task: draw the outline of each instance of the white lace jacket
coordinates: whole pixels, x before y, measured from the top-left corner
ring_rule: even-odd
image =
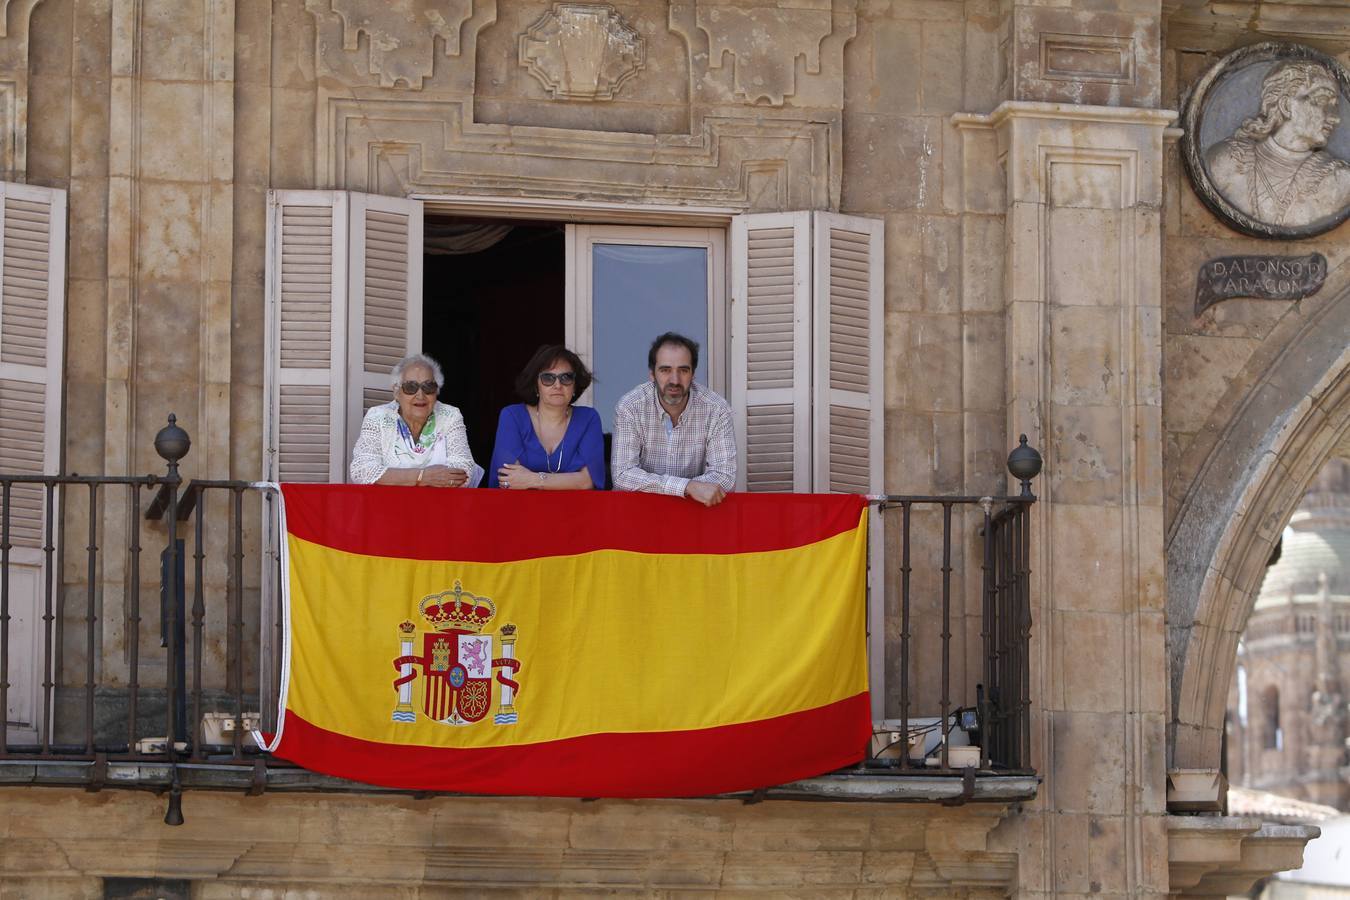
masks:
[[[376,482],[388,468],[418,468],[433,464],[442,464],[472,472],[474,465],[462,416],[457,408],[438,402],[434,406],[435,428],[434,447],[421,453],[414,453],[399,435],[397,403],[392,402],[371,408],[366,414],[351,459],[349,478],[352,483],[370,484]]]

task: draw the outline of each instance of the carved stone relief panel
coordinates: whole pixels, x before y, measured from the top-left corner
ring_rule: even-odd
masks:
[[[519,38],[519,61],[554,99],[593,101],[613,99],[622,84],[645,66],[646,44],[641,35],[626,23],[612,6],[580,3],[555,3],[553,7]]]
[[[766,0],[613,0],[603,4],[561,0],[302,0],[315,25],[315,185],[404,194],[415,191],[482,192],[700,203],[759,210],[830,207],[839,202],[844,47],[856,31],[856,0],[798,0],[788,7]]]
[[[476,53],[473,115],[475,122],[644,134],[689,134],[693,128],[690,104],[690,56],[687,42],[668,26],[666,4],[645,0],[621,0],[611,3],[554,2],[550,0],[516,0],[498,5],[498,19],[479,33]]]
[[[341,21],[341,50],[366,56],[366,70],[384,87],[420,90],[434,69],[437,43],[442,44],[444,57],[456,57],[461,53],[460,29],[474,12],[474,0],[384,0],[380,2],[365,0],[306,0],[306,8],[317,17],[332,13]]]
[[[843,102],[843,49],[857,29],[856,0],[807,0],[801,3],[727,2],[716,0],[677,0],[670,4],[670,26],[684,34],[692,49],[696,103],[838,108]]]
[[[1017,4],[1011,17],[1012,99],[1096,105],[1143,107],[1158,106],[1161,88],[1161,28],[1159,16],[1104,10],[1112,4],[1100,5],[1103,11],[1028,4]]]
[[[1245,47],[1221,59],[1193,86],[1184,109],[1183,159],[1199,198],[1227,225],[1245,234],[1274,239],[1298,239],[1324,233],[1350,218],[1350,127],[1341,122],[1350,115],[1350,73],[1333,58],[1300,44],[1264,43]]]

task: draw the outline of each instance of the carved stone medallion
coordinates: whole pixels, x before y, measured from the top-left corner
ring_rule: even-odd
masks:
[[[1185,103],[1182,149],[1187,171],[1200,198],[1221,220],[1238,231],[1262,238],[1293,239],[1310,237],[1330,230],[1350,218],[1350,126],[1341,123],[1350,113],[1350,75],[1335,59],[1300,44],[1264,43],[1239,49],[1220,60],[1195,85]]]
[[[593,101],[613,99],[622,84],[644,67],[646,45],[641,35],[624,21],[612,6],[598,4],[558,2],[519,38],[519,62],[537,79],[554,99]]]

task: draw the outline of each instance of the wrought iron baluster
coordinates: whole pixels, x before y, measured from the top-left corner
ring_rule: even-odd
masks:
[[[906,744],[901,754],[900,768],[909,768],[911,764],[908,743],[910,738],[909,733],[910,687],[909,682],[911,629],[910,625],[911,603],[910,583],[911,569],[911,503],[905,500],[901,503],[902,511],[901,609],[902,624],[901,635],[900,696],[901,728],[902,741]]]
[[[96,617],[97,540],[98,484],[92,481],[88,486],[88,504],[89,508],[88,539],[86,550],[86,578],[87,582],[86,603],[85,729],[85,752],[92,755],[95,751],[94,712],[95,701],[96,641]]]
[[[243,514],[243,488],[237,485],[232,488],[233,504],[233,521],[231,525],[233,568],[230,596],[230,614],[231,630],[228,641],[227,659],[228,677],[235,702],[235,727],[233,731],[233,758],[238,761],[242,756],[242,734],[244,725],[242,657],[243,639],[243,536],[242,532]]]
[[[53,592],[55,549],[54,543],[56,483],[53,479],[44,481],[45,539],[43,548],[44,560],[44,637],[42,755],[47,756],[51,755],[53,720],[52,716],[54,680],[61,663],[60,648],[63,631],[63,618],[58,618],[61,603],[57,597],[55,613]]]
[[[193,736],[191,758],[198,761],[201,757],[201,745],[204,739],[201,708],[202,700],[202,665],[204,606],[203,590],[204,568],[204,526],[206,491],[198,489],[195,496],[194,542],[194,593],[192,609],[193,655],[192,706],[192,732]]]
[[[941,578],[942,621],[941,642],[941,691],[940,704],[942,719],[942,743],[940,761],[940,769],[949,769],[950,709],[950,646],[951,640],[950,615],[951,549],[951,524],[952,502],[942,502],[943,520],[943,540]]]
[[[988,769],[990,765],[992,740],[995,733],[991,728],[989,697],[989,690],[992,685],[995,662],[993,628],[996,595],[994,565],[994,519],[992,513],[992,499],[986,498],[981,504],[983,509],[982,550],[982,603],[981,632],[983,663],[983,681],[984,689],[980,692],[978,718],[981,729],[981,769]]]
[[[139,508],[140,482],[133,482],[128,485],[129,503],[128,515],[129,551],[129,606],[127,620],[128,664],[129,668],[128,691],[128,753],[135,753],[137,738],[137,720],[139,709],[139,653],[141,617],[140,612],[140,523]]]

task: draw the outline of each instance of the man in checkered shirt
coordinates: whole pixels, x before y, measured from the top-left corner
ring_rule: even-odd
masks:
[[[731,408],[724,398],[694,381],[699,349],[697,342],[670,331],[656,338],[647,354],[651,379],[628,392],[616,403],[612,441],[611,470],[613,487],[618,490],[655,492],[688,497],[707,506],[718,505],[735,486],[736,454]]]

